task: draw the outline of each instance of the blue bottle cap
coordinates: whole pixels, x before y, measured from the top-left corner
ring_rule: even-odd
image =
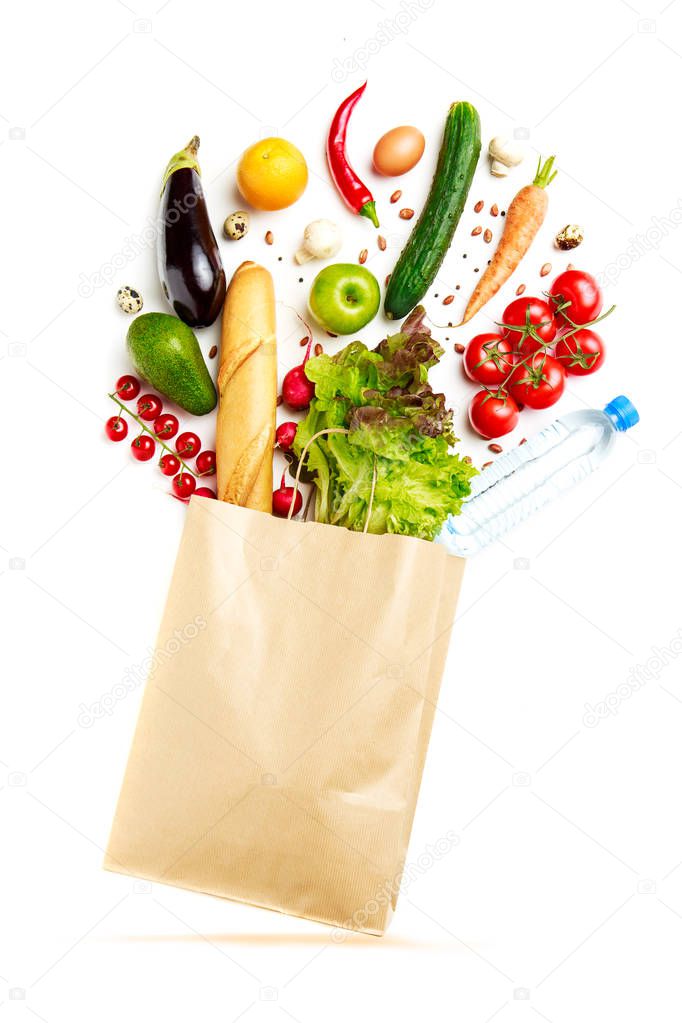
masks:
[[[625,395],[620,395],[615,398],[604,407],[604,411],[609,417],[618,431],[625,431],[634,426],[639,422],[640,418],[638,411],[629,399]]]

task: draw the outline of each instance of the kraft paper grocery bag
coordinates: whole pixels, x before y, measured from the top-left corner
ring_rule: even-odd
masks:
[[[105,860],[108,869],[245,902],[347,928],[382,934],[395,906],[464,563],[448,555],[442,546],[407,537],[365,535],[329,525],[288,521],[209,499],[192,497]]]

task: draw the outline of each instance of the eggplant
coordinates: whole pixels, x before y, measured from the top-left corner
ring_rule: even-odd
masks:
[[[159,275],[164,293],[176,315],[190,327],[208,326],[214,322],[223,305],[226,292],[226,279],[216,239],[211,226],[200,177],[200,169],[197,156],[200,140],[195,135],[184,149],[175,154],[168,163],[162,183],[157,254]]]

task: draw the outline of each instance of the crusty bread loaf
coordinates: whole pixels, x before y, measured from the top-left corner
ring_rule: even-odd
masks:
[[[218,378],[219,402],[216,433],[217,495],[220,500],[268,513],[272,510],[272,466],[276,420],[277,376],[274,287],[271,275],[264,267],[246,260],[235,272],[229,285],[223,312],[220,363]]]

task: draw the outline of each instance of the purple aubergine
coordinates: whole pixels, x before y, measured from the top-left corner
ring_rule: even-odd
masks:
[[[195,135],[184,149],[175,154],[168,163],[162,183],[158,251],[158,270],[164,292],[175,314],[191,327],[208,326],[214,322],[223,305],[226,292],[226,280],[216,239],[211,226],[200,177],[200,169],[197,156],[200,140]]]

